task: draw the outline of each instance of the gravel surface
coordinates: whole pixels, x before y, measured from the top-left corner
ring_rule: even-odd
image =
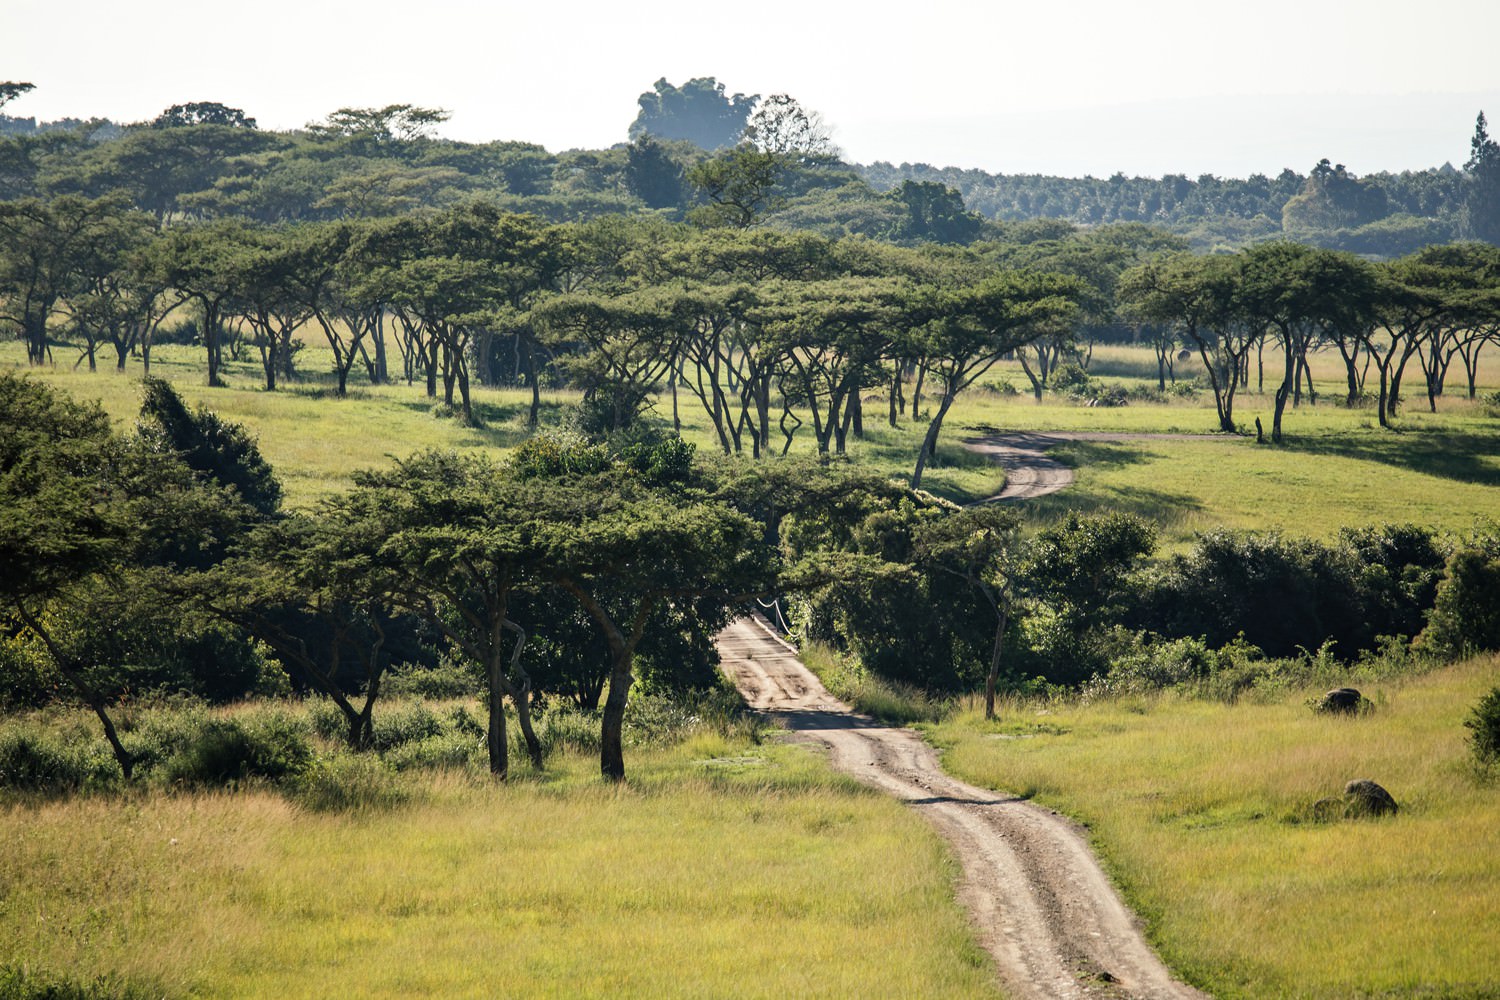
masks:
[[[1199,992],[1176,981],[1145,942],[1137,922],[1104,875],[1077,826],[1057,814],[1017,798],[958,782],[942,772],[935,753],[913,730],[886,726],[857,714],[833,698],[786,644],[757,616],[735,620],[716,638],[722,664],[752,707],[784,723],[797,737],[826,747],[834,767],[917,808],[949,842],[963,870],[959,896],[971,915],[982,944],[995,959],[1002,984],[1010,996],[1033,998],[1116,997],[1167,998],[1203,997]]]

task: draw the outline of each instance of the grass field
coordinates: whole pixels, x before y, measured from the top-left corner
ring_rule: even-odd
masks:
[[[1067,443],[1053,453],[1079,470],[1076,488],[1027,506],[1028,517],[1044,523],[1068,508],[1134,511],[1157,522],[1168,545],[1182,544],[1196,532],[1220,527],[1272,528],[1325,538],[1343,525],[1411,521],[1462,532],[1481,518],[1500,518],[1500,419],[1458,394],[1441,400],[1437,415],[1414,403],[1403,412],[1397,432],[1380,429],[1370,409],[1347,409],[1328,399],[1287,413],[1285,447],[1256,446],[1252,438],[1219,435],[1209,439]],[[420,385],[353,386],[348,399],[333,398],[318,371],[326,358],[312,345],[298,356],[307,379],[273,394],[259,389],[258,368],[251,362],[227,365],[228,389],[203,387],[200,353],[194,348],[163,346],[154,351],[154,373],[172,380],[187,397],[253,429],[294,505],[306,505],[343,487],[354,469],[383,465],[424,448],[509,448],[525,438],[526,392],[475,387],[474,394],[483,427],[466,427],[429,401]],[[1028,395],[1007,396],[976,389],[958,402],[947,421],[938,459],[926,473],[924,487],[962,503],[993,495],[1003,484],[1003,474],[960,447],[962,438],[996,430],[1075,430],[1208,435],[1217,428],[1210,397],[1100,409],[1050,397],[1039,405]],[[908,477],[924,427],[904,420],[895,430],[886,424],[883,403],[867,406],[866,437],[849,445],[855,462],[900,478]],[[134,421],[139,406],[138,363],[121,376],[108,369],[93,374],[61,365],[37,373],[81,398],[97,398],[122,426]],[[1150,351],[1143,348],[1096,348],[1095,368],[1105,372],[1155,371]],[[710,425],[694,399],[684,394],[679,401],[684,436],[708,455],[717,450]],[[1271,397],[1241,394],[1236,414],[1248,426],[1257,415],[1270,422]],[[557,424],[574,396],[551,392],[544,400],[542,424]],[[1327,354],[1316,356],[1315,373],[1324,387],[1337,387],[1342,368]],[[19,344],[0,345],[0,363],[18,364],[23,358]],[[1007,378],[1020,387],[1019,370],[1000,365],[986,382]],[[812,452],[811,430],[803,429],[793,450],[797,455]],[[1139,386],[1148,380],[1129,374],[1102,376],[1103,380]],[[656,418],[670,419],[670,403],[662,400]],[[1195,370],[1182,362],[1179,376]]]
[[[599,783],[596,760],[580,755],[553,760],[546,773],[499,786],[460,774],[410,777],[406,805],[351,813],[310,812],[269,791],[78,798],[0,810],[0,960],[86,982],[104,973],[168,996],[283,997],[423,997],[990,996],[993,974],[952,897],[955,870],[931,830],[902,807],[841,778],[796,746],[758,746],[707,735],[668,750],[639,752],[624,787]]]
[[[1092,839],[1172,966],[1219,997],[1494,996],[1500,989],[1500,851],[1500,780],[1482,780],[1471,763],[1462,722],[1483,693],[1500,680],[1500,658],[1485,658],[1418,677],[1363,686],[1377,710],[1356,718],[1319,716],[1309,710],[1306,690],[1264,703],[1224,704],[1167,697],[1122,699],[1086,705],[1011,703],[992,724],[972,709],[928,730],[950,772],[968,781],[1033,797],[1087,824]],[[1312,822],[1311,805],[1359,777],[1375,780],[1392,792],[1402,809],[1393,819]]]

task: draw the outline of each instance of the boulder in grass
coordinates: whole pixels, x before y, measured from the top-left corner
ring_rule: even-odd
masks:
[[[1375,782],[1367,779],[1359,779],[1350,782],[1345,786],[1344,793],[1347,815],[1354,818],[1394,815],[1398,810],[1398,805],[1388,791]]]
[[[1343,714],[1348,715],[1359,714],[1368,703],[1357,689],[1345,687],[1328,691],[1316,704],[1316,711],[1326,714]]]

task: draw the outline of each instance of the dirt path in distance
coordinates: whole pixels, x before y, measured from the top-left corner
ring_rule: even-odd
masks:
[[[1241,439],[1230,435],[1132,432],[1014,432],[967,438],[961,442],[966,449],[985,456],[1006,471],[1006,484],[1000,493],[981,502],[989,502],[1031,499],[1065,489],[1074,483],[1073,469],[1044,454],[1049,448],[1066,441],[1089,441],[1112,442],[1161,440],[1209,440],[1236,441]]]
[[[1052,812],[1022,800],[961,783],[942,772],[935,752],[911,729],[889,727],[857,714],[833,698],[786,644],[758,617],[741,617],[716,636],[723,669],[731,676],[751,707],[785,723],[800,738],[825,746],[835,768],[916,808],[948,840],[963,868],[959,897],[972,916],[983,945],[995,959],[1008,996],[1032,998],[1184,998],[1205,996],[1175,980],[1146,943],[1135,919],[1110,885],[1076,826]]]

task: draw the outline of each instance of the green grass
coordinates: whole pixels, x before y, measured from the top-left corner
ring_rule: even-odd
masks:
[[[819,679],[830,693],[859,713],[896,725],[936,721],[944,717],[952,707],[951,702],[937,700],[926,692],[887,680],[864,669],[855,656],[841,653],[822,643],[813,641],[803,643],[799,652],[800,659]]]
[[[1379,428],[1370,409],[1348,410],[1327,397],[1317,407],[1306,404],[1286,416],[1287,445],[1257,447],[1250,438],[1067,443],[1053,453],[1079,470],[1077,486],[1027,506],[1028,517],[1044,523],[1068,509],[1124,509],[1155,519],[1170,546],[1213,527],[1272,528],[1325,537],[1344,525],[1409,520],[1462,532],[1481,517],[1500,517],[1500,422],[1480,405],[1451,396],[1431,415],[1414,398],[1394,433]],[[424,448],[507,449],[525,438],[528,392],[474,387],[481,427],[466,427],[429,401],[421,385],[371,387],[351,378],[350,397],[338,400],[329,394],[325,352],[311,345],[298,356],[305,379],[273,394],[259,388],[258,367],[249,361],[226,366],[230,388],[209,389],[202,385],[201,351],[168,345],[155,350],[154,372],[173,380],[186,397],[250,427],[284,483],[290,503],[303,506],[343,488],[354,470],[380,466]],[[1095,409],[1050,396],[1043,402],[976,389],[961,397],[947,420],[937,458],[925,473],[924,488],[961,503],[995,495],[1004,484],[1003,473],[961,447],[962,438],[999,430],[1056,430],[1210,434],[1216,427],[1211,398]],[[925,424],[903,419],[897,429],[887,426],[883,403],[866,406],[865,437],[849,441],[852,461],[897,479],[909,478]],[[63,364],[37,373],[80,398],[97,398],[122,427],[134,420],[139,407],[138,362],[122,377],[108,369],[92,374]],[[678,399],[684,437],[706,454],[718,450],[711,426],[695,400],[684,392]],[[1095,364],[1107,372],[1154,364],[1147,348],[1097,347]],[[1236,414],[1249,427],[1257,415],[1270,424],[1270,395],[1243,393]],[[555,391],[544,397],[543,425],[556,424],[576,397]],[[1325,392],[1338,385],[1338,359],[1320,354],[1313,365]],[[23,356],[18,343],[0,344],[0,363],[19,364]],[[810,426],[795,439],[794,455],[814,451]],[[670,420],[671,403],[663,398],[652,416],[661,424]],[[1001,365],[987,381],[1016,375]]]
[[[982,786],[1024,794],[1086,823],[1093,841],[1171,965],[1220,997],[1494,996],[1500,945],[1500,858],[1494,837],[1500,826],[1500,785],[1475,773],[1461,722],[1500,673],[1500,658],[1474,661],[1416,678],[1362,685],[1377,709],[1362,718],[1337,718],[1312,714],[1304,690],[1271,702],[1229,705],[1164,696],[1093,703],[1008,703],[994,724],[973,708],[930,730],[951,773]],[[1372,778],[1392,792],[1402,810],[1392,819],[1319,823],[1309,820],[1311,804],[1358,778]]]
[[[626,786],[602,785],[592,757],[567,756],[541,776],[500,786],[454,774],[414,778],[406,806],[348,814],[306,811],[269,792],[78,798],[0,812],[0,961],[91,979],[100,973],[158,985],[170,995],[257,997],[451,997],[995,995],[991,972],[953,898],[954,869],[931,830],[903,807],[836,776],[805,750],[701,735],[673,749],[638,752]]]

